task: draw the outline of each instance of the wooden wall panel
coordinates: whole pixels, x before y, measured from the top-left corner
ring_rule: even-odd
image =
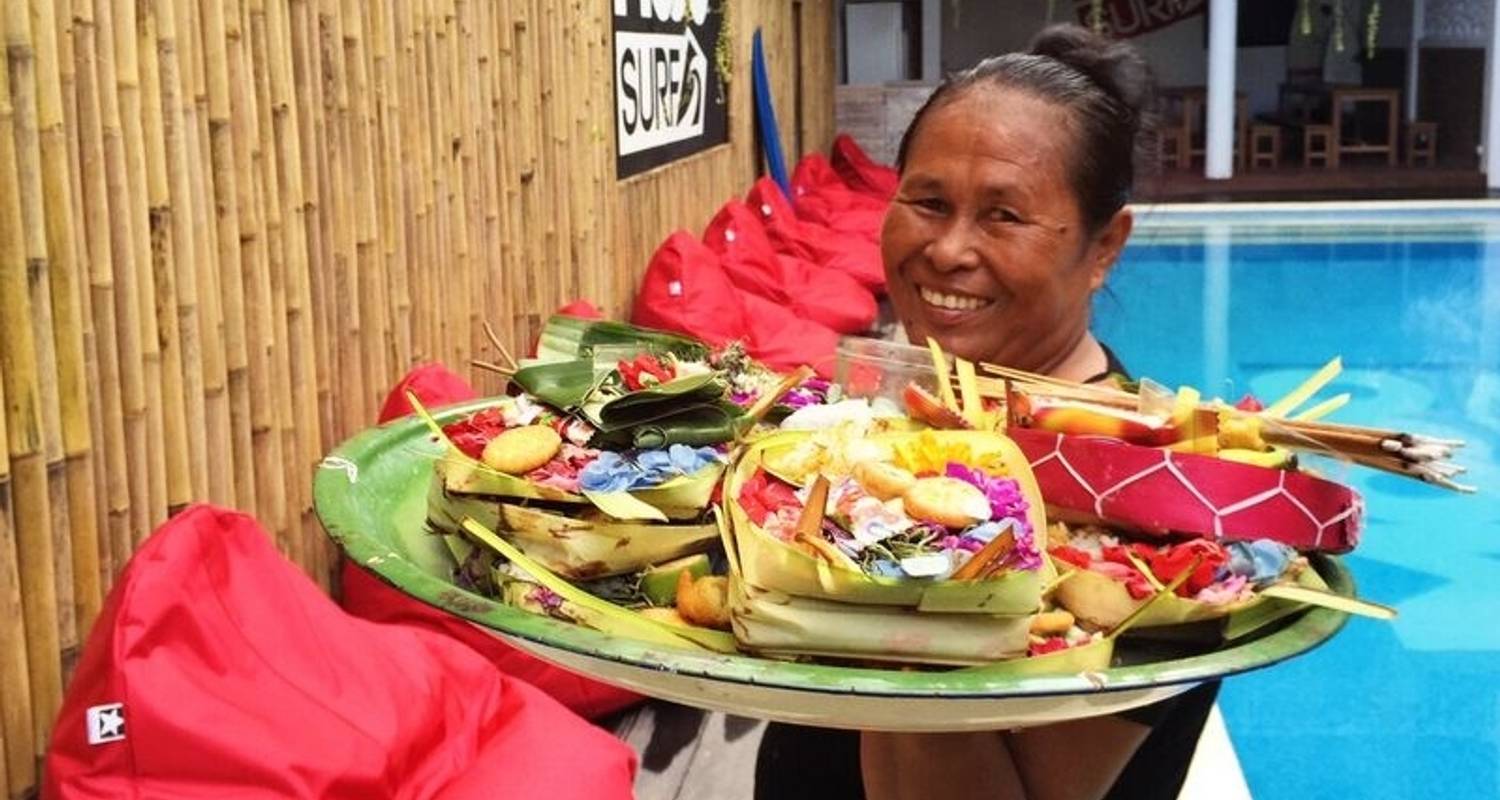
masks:
[[[310,477],[324,451],[372,422],[385,389],[417,362],[444,361],[490,392],[501,388],[490,373],[470,370],[471,358],[492,358],[485,322],[516,350],[526,349],[551,309],[582,297],[623,318],[652,251],[674,229],[698,232],[721,203],[744,192],[760,171],[749,77],[752,33],[762,30],[787,157],[827,147],[833,135],[833,3],[816,0],[722,0],[731,59],[722,97],[731,119],[729,143],[623,182],[615,174],[610,0],[0,0],[0,406],[0,796],[19,796],[31,787],[67,672],[111,582],[149,530],[190,502],[213,502],[254,512],[286,554],[327,587],[336,561],[311,512]]]

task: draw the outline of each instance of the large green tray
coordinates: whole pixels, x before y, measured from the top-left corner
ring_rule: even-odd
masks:
[[[418,420],[404,420],[362,432],[328,455],[313,482],[316,510],[330,536],[352,560],[412,597],[468,620],[523,649],[573,671],[650,695],[701,707],[804,724],[886,730],[969,730],[1024,726],[1117,712],[1172,696],[1200,682],[1261,668],[1306,653],[1338,632],[1347,616],[1324,608],[1299,611],[1231,644],[1215,648],[1122,641],[1116,651],[1116,666],[1098,673],[1050,676],[989,675],[962,671],[905,671],[796,663],[746,656],[725,656],[659,648],[521,611],[457,587],[447,578],[452,564],[441,539],[424,532],[425,505],[433,461],[443,450]],[[1317,557],[1313,563],[1334,592],[1353,595],[1352,577],[1336,558]],[[455,418],[482,406],[483,401],[438,411],[438,420]]]

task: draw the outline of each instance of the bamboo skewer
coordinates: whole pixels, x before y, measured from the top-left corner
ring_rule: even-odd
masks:
[[[1261,416],[1238,411],[1261,419],[1260,436],[1268,443],[1296,449],[1311,450],[1351,460],[1364,466],[1414,478],[1460,492],[1473,492],[1474,488],[1450,480],[1465,469],[1444,462],[1464,442],[1419,436],[1402,432],[1275,416]],[[1022,391],[1043,396],[1094,403],[1117,409],[1135,410],[1139,402],[1136,396],[1115,388],[1080,384],[984,363],[981,368],[1015,383]],[[980,379],[980,389],[983,396],[1005,400],[1005,382]],[[1198,409],[1218,412],[1233,411],[1222,405],[1200,404]],[[1303,391],[1297,403],[1283,404],[1288,414],[1311,395]],[[1327,382],[1326,370],[1317,377]]]
[[[29,729],[5,728],[7,739],[14,736],[30,747],[32,759],[42,756],[60,702],[62,691],[50,505],[44,433],[41,429],[41,383],[28,282],[21,195],[14,136],[15,116],[11,101],[10,58],[0,59],[0,170],[0,326],[0,372],[3,376],[10,476],[15,527],[16,560],[25,640],[23,647],[29,672],[31,716]],[[8,56],[17,56],[11,33],[11,9],[0,15],[0,41],[7,42]],[[26,766],[11,762],[9,773],[29,775]]]

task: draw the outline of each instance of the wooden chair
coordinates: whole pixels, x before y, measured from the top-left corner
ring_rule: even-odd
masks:
[[[1438,128],[1437,122],[1416,121],[1408,124],[1406,140],[1406,162],[1408,166],[1416,166],[1420,160],[1425,166],[1435,166]]]
[[[1191,156],[1188,130],[1180,126],[1175,127],[1163,127],[1158,130],[1157,155],[1159,165],[1163,168],[1186,169],[1191,167]]]
[[[1281,126],[1268,124],[1255,124],[1251,126],[1250,139],[1250,167],[1255,170],[1263,167],[1278,168],[1281,149]]]
[[[1333,129],[1331,125],[1325,124],[1312,124],[1304,126],[1303,159],[1304,167],[1312,167],[1315,161],[1321,161],[1322,166],[1333,168],[1338,165],[1337,153],[1333,139]]]

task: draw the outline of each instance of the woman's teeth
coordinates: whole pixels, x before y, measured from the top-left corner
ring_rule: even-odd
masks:
[[[964,311],[970,311],[979,309],[991,303],[988,299],[965,295],[948,294],[935,291],[924,287],[920,287],[920,296],[928,304],[951,310]]]

